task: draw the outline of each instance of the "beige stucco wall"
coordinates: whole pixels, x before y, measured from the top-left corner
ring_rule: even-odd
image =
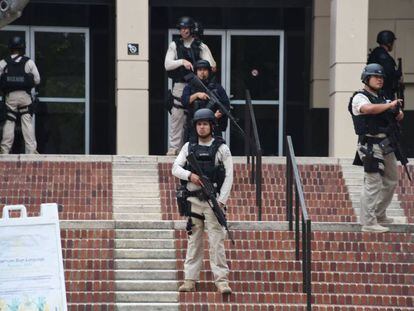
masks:
[[[149,35],[148,0],[116,0],[117,9],[116,26],[117,43],[116,51],[117,55],[116,64],[116,82],[117,128],[117,154],[140,155],[149,155],[149,94],[148,90],[149,86],[149,59],[148,55]],[[127,55],[127,43],[139,43],[139,55]]]

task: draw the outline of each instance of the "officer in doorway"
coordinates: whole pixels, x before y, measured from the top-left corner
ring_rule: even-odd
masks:
[[[390,54],[393,50],[396,38],[394,33],[389,30],[383,30],[378,33],[377,38],[377,43],[380,45],[374,49],[370,54],[368,58],[367,64],[375,63],[381,65],[384,69],[384,84],[382,90],[384,97],[391,100],[396,98],[396,93],[398,84],[402,78],[402,74],[401,70],[398,70],[397,67],[396,62]]]
[[[391,122],[403,120],[404,115],[402,110],[398,109],[402,101],[398,99],[391,101],[387,100],[380,92],[384,84],[385,71],[381,65],[373,63],[366,66],[362,73],[361,80],[365,85],[363,89],[354,93],[349,102],[348,109],[352,117],[355,131],[358,136],[358,143],[357,152],[354,165],[364,165],[364,182],[363,191],[361,197],[361,210],[360,219],[362,226],[362,231],[369,232],[385,232],[389,231],[389,227],[383,226],[394,222],[394,220],[386,216],[386,210],[392,199],[397,184],[398,178],[397,160],[394,151],[390,150],[389,140],[387,137],[388,130]]]
[[[213,67],[217,66],[208,46],[199,39],[194,39],[194,20],[190,17],[185,16],[178,19],[177,27],[180,31],[180,38],[170,43],[165,59],[165,68],[169,78],[173,79],[173,90],[172,88],[173,104],[171,110],[171,114],[169,136],[169,149],[166,155],[177,155],[184,142],[184,136],[186,124],[186,115],[181,100],[183,90],[186,84],[184,78],[185,75],[193,71],[193,65],[200,59],[208,60]]]
[[[183,105],[188,111],[188,119],[187,136],[190,141],[196,138],[195,129],[191,125],[194,114],[197,110],[204,108],[210,109],[214,114],[216,121],[216,125],[213,130],[214,134],[219,136],[227,129],[228,117],[220,111],[220,108],[217,103],[211,102],[209,96],[205,93],[203,89],[199,89],[190,82],[183,90],[182,101]],[[230,101],[225,91],[221,85],[212,81],[211,82],[212,68],[207,60],[198,60],[194,66],[194,70],[197,76],[201,81],[210,91],[214,93],[221,103],[228,110],[230,110]]]
[[[217,188],[217,200],[220,207],[225,211],[227,202],[233,182],[233,163],[230,150],[222,138],[213,136],[212,131],[215,120],[214,113],[209,109],[200,109],[194,114],[193,123],[198,138],[196,142],[185,143],[173,165],[172,174],[180,179],[185,185],[187,201],[188,205],[183,208],[188,209],[184,214],[189,216],[187,228],[189,232],[188,248],[184,265],[185,280],[178,290],[184,292],[194,291],[196,282],[199,278],[200,271],[203,263],[204,252],[203,239],[204,227],[208,229],[209,243],[210,264],[214,277],[215,284],[219,292],[230,295],[231,289],[228,284],[228,276],[229,270],[226,260],[224,245],[224,240],[226,236],[226,231],[219,223],[214,213],[202,193],[200,177],[196,174],[194,169],[188,164],[186,159],[189,154],[193,153],[202,171]]]
[[[10,56],[0,61],[0,87],[3,94],[3,101],[5,98],[6,112],[6,120],[3,129],[3,135],[1,143],[1,154],[8,154],[13,144],[14,138],[15,124],[20,121],[23,135],[25,142],[25,153],[30,154],[37,153],[37,145],[35,135],[35,131],[33,123],[33,109],[31,92],[32,88],[40,83],[40,76],[37,68],[34,62],[29,58],[25,56],[25,43],[23,38],[18,36],[10,37],[9,46]]]

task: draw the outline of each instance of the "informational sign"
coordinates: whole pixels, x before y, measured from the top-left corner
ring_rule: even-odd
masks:
[[[128,43],[127,46],[128,55],[139,55],[139,44],[137,43]]]
[[[3,215],[0,221],[0,311],[67,311],[65,286],[58,213],[58,204],[41,204],[41,215],[37,217],[27,217],[25,205],[11,205],[3,207]],[[19,218],[9,218],[9,212],[19,210],[21,214]]]

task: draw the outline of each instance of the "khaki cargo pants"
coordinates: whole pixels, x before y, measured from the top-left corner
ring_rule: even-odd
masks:
[[[184,109],[180,109],[175,107],[172,107],[170,119],[169,140],[169,149],[173,149],[179,151],[184,143],[184,136],[186,128],[186,115]],[[172,92],[173,96],[181,98],[183,90],[186,85],[185,83],[175,83]],[[182,106],[182,103],[174,99],[174,104]]]
[[[222,282],[228,282],[228,277],[229,269],[227,264],[224,245],[224,241],[226,237],[226,231],[218,222],[211,208],[206,202],[202,202],[194,197],[188,199],[192,204],[191,208],[193,213],[206,216],[204,221],[197,218],[192,217],[193,224],[192,233],[189,237],[186,257],[184,265],[185,280],[191,280],[198,281],[204,258],[204,250],[203,235],[205,226],[207,227],[209,243],[209,250],[210,264],[214,277],[215,284]]]

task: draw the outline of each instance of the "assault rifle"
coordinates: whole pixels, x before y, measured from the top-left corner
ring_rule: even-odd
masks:
[[[215,104],[216,104],[220,107],[220,111],[230,119],[236,127],[241,134],[242,134],[244,138],[246,135],[242,128],[239,125],[236,120],[228,109],[222,104],[217,96],[212,91],[207,88],[204,84],[198,77],[198,76],[193,73],[188,73],[184,78],[185,82],[192,83],[195,87],[200,89],[204,91],[209,97],[209,106],[211,107]]]
[[[386,114],[389,120],[389,124],[387,128],[387,139],[380,143],[380,148],[384,151],[384,155],[394,151],[396,157],[401,163],[404,167],[407,175],[411,183],[412,179],[409,172],[407,167],[408,159],[400,143],[401,139],[401,130],[400,126],[398,122],[395,118],[396,113],[400,112],[401,106],[399,103],[397,107],[394,111],[390,111]],[[387,147],[390,147],[389,152],[387,152]],[[386,142],[388,138],[389,142]]]
[[[404,104],[405,94],[404,96],[405,87],[404,83],[401,81],[402,75],[399,80],[399,81],[396,82],[396,94],[398,99],[402,99],[403,100],[402,104],[402,108],[404,108]],[[398,58],[398,64],[397,71],[402,73],[403,72],[402,65],[402,59],[400,58]]]
[[[208,177],[204,175],[195,157],[194,153],[190,153],[187,157],[187,160],[190,165],[195,171],[195,172],[200,178],[202,185],[202,191],[204,195],[207,199],[207,202],[212,209],[220,225],[226,229],[228,236],[234,246],[235,243],[229,230],[227,223],[226,217],[221,208],[216,198],[216,192],[214,186],[208,178]]]

